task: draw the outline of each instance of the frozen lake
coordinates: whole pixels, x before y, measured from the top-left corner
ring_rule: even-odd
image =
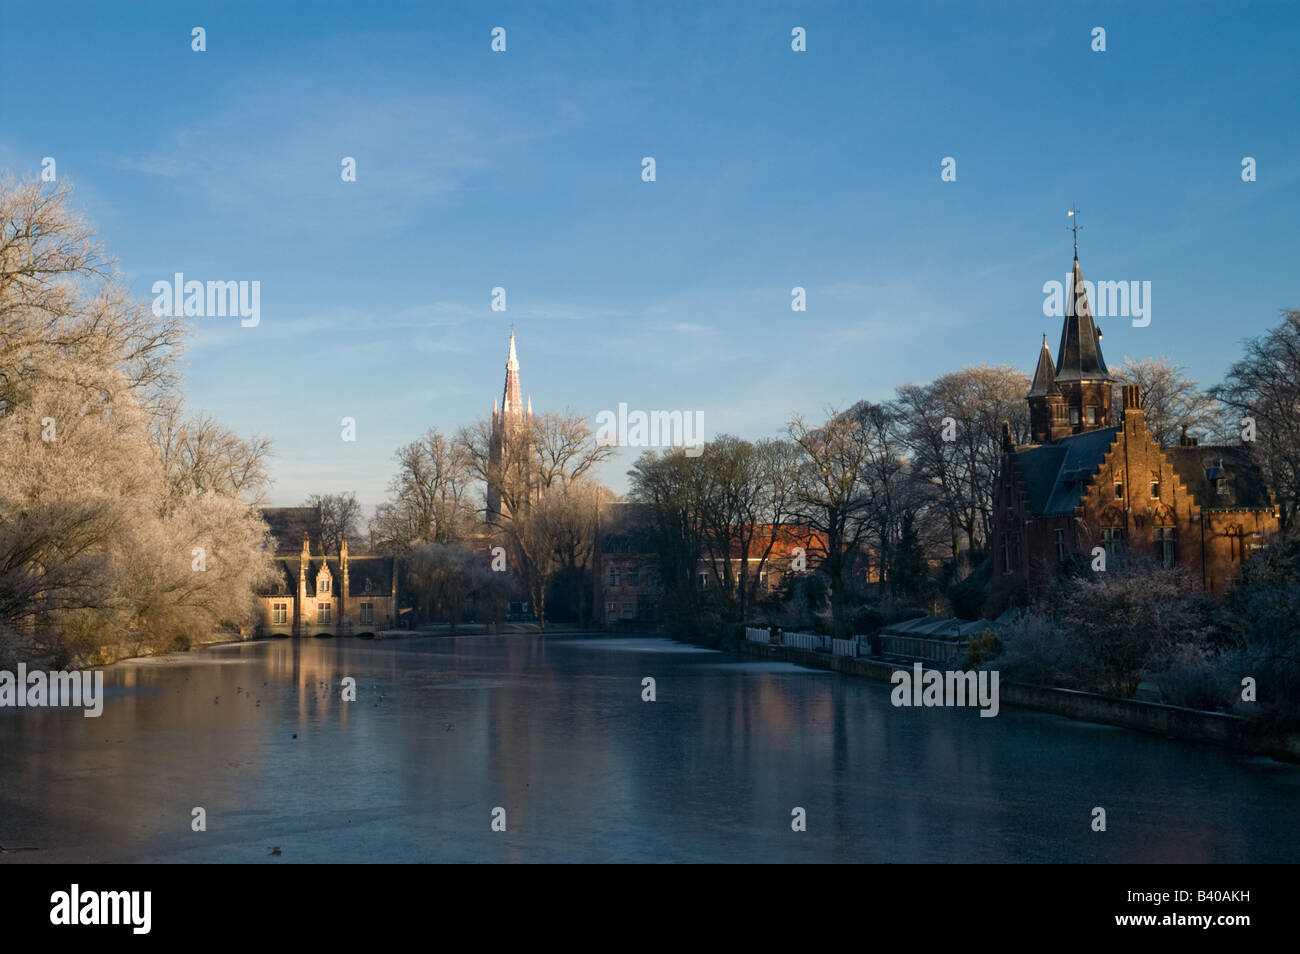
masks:
[[[322,639],[259,641],[119,664],[104,671],[107,697],[102,718],[85,719],[79,710],[0,710],[0,846],[0,861],[337,862],[499,861],[1222,862],[1300,861],[1300,767],[1006,707],[993,719],[969,709],[893,708],[887,685],[700,649],[666,640],[517,636],[388,640]],[[1107,809],[1107,832],[1090,830],[1093,806]],[[641,701],[644,676],[656,679],[657,702]],[[339,697],[343,677],[356,679],[357,701]],[[207,831],[191,831],[193,808],[205,808]],[[806,810],[807,831],[791,831],[793,808]],[[495,808],[504,808],[506,832],[491,830]]]

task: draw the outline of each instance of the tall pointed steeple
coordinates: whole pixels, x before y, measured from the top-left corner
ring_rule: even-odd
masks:
[[[1100,345],[1101,334],[1094,321],[1076,250],[1073,263],[1072,293],[1066,295],[1066,312],[1056,368],[1057,382],[1076,381],[1113,381],[1105,364]]]
[[[527,419],[521,396],[518,359],[513,329],[510,336],[504,388],[499,415],[494,402],[489,451],[489,468],[494,477],[489,481],[486,495],[487,517],[490,522],[496,522],[506,510],[501,487],[507,481],[527,487],[531,485],[532,478],[528,452],[527,425],[531,418],[531,399],[528,404]]]
[[[510,333],[508,359],[506,365],[506,376],[502,404],[502,419],[507,421],[522,419],[523,413],[519,375],[519,363],[517,358],[514,331]]]
[[[1054,368],[1044,335],[1030,392],[1026,395],[1030,412],[1030,428],[1035,442],[1052,442],[1068,436],[1111,426],[1112,381],[1101,351],[1101,334],[1094,320],[1078,257],[1077,220],[1072,229],[1075,233],[1075,250],[1057,359]]]

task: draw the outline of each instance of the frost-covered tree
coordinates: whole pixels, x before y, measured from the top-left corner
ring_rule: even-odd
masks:
[[[223,623],[244,624],[250,617],[254,588],[270,575],[265,527],[252,503],[265,488],[265,441],[244,441],[205,417],[185,418],[175,365],[185,330],[179,319],[158,316],[124,289],[84,218],[71,208],[69,190],[0,176],[0,627],[11,650],[60,662],[101,662],[119,655],[188,644]]]

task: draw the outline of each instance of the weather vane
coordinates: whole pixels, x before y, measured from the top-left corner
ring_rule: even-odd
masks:
[[[1074,234],[1074,249],[1076,253],[1078,249],[1077,238],[1077,233],[1080,228],[1077,224],[1077,217],[1073,224],[1068,227]],[[1067,215],[1071,217],[1076,217],[1079,213],[1081,211],[1076,208],[1067,211]]]

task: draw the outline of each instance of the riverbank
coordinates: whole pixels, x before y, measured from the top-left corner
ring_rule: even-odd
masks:
[[[1269,735],[1259,733],[1249,720],[1233,715],[1190,709],[1158,703],[1123,699],[1076,691],[1000,681],[999,694],[1001,704],[1059,715],[1078,721],[1110,725],[1175,739],[1216,745],[1249,754],[1266,756],[1283,762],[1300,763],[1300,733]],[[791,662],[799,665],[858,676],[881,682],[890,682],[895,671],[910,670],[912,664],[834,655],[811,650],[742,641],[738,648],[742,654]]]

